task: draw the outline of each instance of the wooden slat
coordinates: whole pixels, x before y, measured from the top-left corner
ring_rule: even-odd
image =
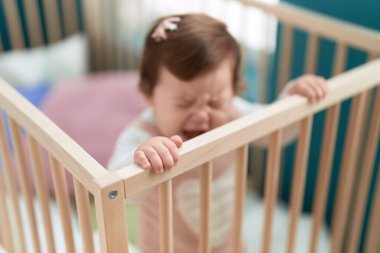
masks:
[[[34,184],[36,188],[37,195],[40,203],[42,219],[43,219],[44,233],[46,237],[47,247],[49,253],[55,253],[54,234],[52,227],[52,223],[49,204],[49,193],[46,181],[46,177],[43,170],[44,167],[42,161],[41,157],[40,148],[38,144],[34,138],[27,134],[27,141],[29,149],[30,154],[31,166],[33,173]]]
[[[124,25],[126,25],[126,32],[125,30],[127,42],[126,44],[127,52],[127,68],[132,68],[135,64],[134,56],[133,41],[134,36],[133,35],[133,24],[134,26],[133,20],[135,19],[128,19],[132,22],[128,22]],[[130,13],[129,9],[134,9],[135,7],[134,3],[130,1],[127,1],[126,4],[125,3],[127,9],[125,11],[126,13]],[[140,3],[141,5],[140,1],[137,3]]]
[[[304,73],[313,74],[316,72],[316,68],[318,51],[318,38],[316,34],[311,33],[310,35],[309,33],[308,41],[306,59],[306,65]]]
[[[38,9],[38,1],[36,0],[25,0],[23,1],[25,8],[26,18],[27,22],[26,23],[28,31],[28,35],[30,40],[31,47],[35,47],[42,44],[43,43],[42,24],[40,17],[40,15]]]
[[[105,253],[128,253],[128,239],[127,230],[126,207],[123,180],[114,173],[111,173],[103,177],[96,179],[96,182],[99,188],[94,194],[98,229],[100,242],[100,252]]]
[[[75,0],[64,0],[66,1],[62,1],[63,7],[64,30],[66,36],[70,35],[78,31],[77,13],[76,2]]]
[[[290,4],[281,1],[275,4],[265,3],[264,1],[252,0],[239,0],[243,3],[258,7],[264,11],[274,14],[277,18],[286,22],[298,28],[304,29],[306,31],[315,33],[321,36],[329,38],[335,41],[339,40],[351,46],[365,50],[369,50],[380,53],[380,35],[377,30],[347,22],[327,15]]]
[[[100,34],[103,42],[102,44],[103,48],[102,49],[104,53],[103,55],[104,59],[103,61],[104,65],[103,67],[107,70],[108,70],[112,69],[113,61],[113,57],[112,59],[113,53],[113,29],[111,19],[112,21],[111,9],[112,1],[101,1],[102,10],[101,14],[102,26],[101,32]]]
[[[48,40],[49,43],[58,41],[61,37],[61,31],[59,17],[58,9],[57,0],[43,0],[43,12],[45,17],[45,21]]]
[[[114,45],[115,51],[115,55],[116,59],[115,60],[117,69],[122,69],[125,67],[124,60],[124,50],[123,46],[126,44],[122,45],[122,40],[123,34],[121,31],[122,24],[122,20],[118,15],[119,10],[120,12],[120,7],[121,3],[118,1],[113,2],[114,8],[114,19],[115,24],[114,28],[115,32],[115,41]]]
[[[5,128],[5,117],[3,113],[0,122],[0,142],[1,140],[0,148],[1,156],[3,159],[2,161],[4,170],[6,191],[8,192],[11,199],[12,210],[15,221],[17,232],[17,241],[18,241],[16,249],[17,248],[19,252],[26,252],[24,231],[23,228],[23,223],[20,211],[18,196],[17,183],[15,179],[13,169],[13,165],[11,161],[11,154],[9,149],[9,145],[7,142],[7,136]]]
[[[20,181],[22,193],[25,199],[27,212],[28,217],[30,226],[34,252],[40,252],[41,250],[39,239],[37,226],[35,212],[33,202],[32,188],[30,182],[28,178],[27,165],[24,151],[22,143],[22,139],[19,126],[17,124],[13,119],[9,118],[9,124],[14,147],[16,162],[16,167],[17,171]]]
[[[10,44],[12,49],[20,49],[25,47],[24,39],[23,39],[21,26],[20,17],[17,6],[17,2],[13,0],[7,0],[3,1],[4,10],[4,14],[6,18],[7,24],[8,25],[7,30],[8,31]]]
[[[317,103],[313,104],[308,103],[306,98],[295,96],[282,99],[255,113],[254,117],[251,115],[244,116],[201,135],[184,143],[180,151],[181,159],[174,169],[164,173],[152,177],[149,171],[144,170],[135,165],[129,165],[115,172],[119,176],[125,180],[125,193],[128,197],[143,190],[151,187],[185,172],[191,169],[245,144],[255,141],[280,128],[282,128],[296,122],[309,115],[314,114],[363,91],[375,87],[380,81],[380,76],[376,74],[380,69],[380,59],[379,59],[345,72],[338,76],[328,80],[329,92],[325,98]]]
[[[280,166],[282,139],[282,131],[278,130],[270,135],[269,152],[267,160],[267,165],[266,170],[267,174],[265,180],[265,190],[264,195],[265,199],[264,220],[263,232],[262,243],[262,253],[270,253],[271,240],[272,226],[277,197]]]
[[[15,249],[12,230],[10,223],[10,221],[7,202],[6,198],[5,189],[2,187],[5,185],[2,172],[0,169],[0,232],[1,242],[4,247],[10,252],[15,252]]]
[[[355,167],[358,156],[358,146],[361,128],[362,127],[363,111],[367,93],[365,92],[355,97],[353,100],[350,116],[348,131],[347,132],[342,161],[340,172],[338,190],[337,194],[336,194],[332,224],[332,240],[330,250],[331,253],[340,251],[341,249],[348,211],[349,203],[351,197],[353,180],[355,171]]]
[[[4,109],[10,116],[32,136],[53,155],[59,159],[63,166],[65,166],[70,172],[73,175],[85,185],[90,192],[95,191],[96,186],[93,179],[108,174],[107,170],[102,166],[56,125],[39,110],[35,107],[11,86],[1,79],[0,80],[0,107]]]
[[[380,127],[380,89],[378,88],[375,102],[373,111],[371,117],[371,122],[369,126],[369,131],[366,145],[364,150],[364,155],[363,164],[360,171],[358,190],[356,198],[354,213],[352,219],[352,226],[349,233],[348,240],[348,253],[354,253],[358,251],[359,237],[362,231],[363,219],[365,209],[368,197],[369,188],[371,181],[371,177],[373,173],[373,169],[376,156],[375,155],[376,149],[378,144]]]
[[[294,252],[295,242],[296,238],[298,221],[302,208],[303,199],[304,195],[305,181],[307,169],[307,165],[309,154],[310,141],[312,121],[312,116],[310,116],[301,121],[300,129],[300,133],[298,138],[296,158],[296,161],[292,183],[291,197],[290,208],[291,217],[290,218],[289,229],[287,247],[287,252],[290,253]]]
[[[90,44],[89,42],[90,47],[91,65],[95,70],[100,70],[102,65],[103,51],[101,49],[101,37],[100,32],[101,22],[99,12],[100,14],[100,4],[102,0],[83,0],[84,7],[85,19],[85,28],[89,38]]]
[[[334,155],[337,132],[338,120],[339,122],[340,105],[338,104],[331,107],[327,112],[327,117],[325,125],[322,148],[320,162],[318,172],[319,170],[317,181],[315,195],[313,205],[313,219],[311,236],[309,252],[314,253],[318,252],[318,241],[320,233],[320,228],[322,227],[323,221],[325,214],[326,202],[328,190],[331,174],[332,163]]]
[[[293,36],[293,27],[288,24],[285,23],[283,27],[281,45],[280,58],[278,70],[278,74],[277,93],[279,93],[284,87],[289,80],[290,79],[291,63],[292,54]]]
[[[201,166],[200,171],[200,228],[199,239],[198,252],[203,253],[207,253],[211,252],[211,228],[212,220],[211,211],[212,197],[211,199],[212,193],[212,162],[208,162]]]
[[[94,247],[93,235],[91,223],[91,215],[88,191],[85,188],[78,180],[74,179],[74,183],[75,195],[77,210],[81,233],[82,237],[83,247],[83,253],[91,253],[95,252]]]
[[[75,253],[75,248],[73,236],[72,224],[70,206],[66,180],[65,175],[65,171],[61,164],[53,157],[49,154],[49,159],[52,172],[52,175],[55,193],[56,198],[58,205],[63,232],[64,238],[65,240],[66,252],[71,252]]]
[[[159,185],[159,215],[160,237],[160,253],[173,253],[173,216],[172,211],[173,213],[172,206],[172,184],[171,180],[167,180]]]
[[[345,69],[346,57],[347,53],[346,49],[346,45],[342,43],[338,43],[336,46],[334,60],[333,74],[334,76],[339,74],[343,72]]]
[[[364,252],[367,253],[371,253],[378,252],[380,248],[379,236],[380,232],[380,177],[380,173],[378,173],[375,192],[370,215],[367,229],[366,234],[364,246]],[[379,166],[378,171],[380,171],[380,167]]]
[[[235,188],[234,197],[233,221],[232,223],[232,247],[234,253],[239,253],[243,252],[243,244],[242,246],[243,238],[243,222],[245,202],[246,190],[247,165],[248,157],[248,145],[245,145],[236,150]]]

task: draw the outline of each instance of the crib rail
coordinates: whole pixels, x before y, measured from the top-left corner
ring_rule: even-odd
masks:
[[[198,166],[204,164],[201,180],[205,200],[209,195],[209,161],[225,153],[246,145],[270,133],[269,155],[267,168],[268,174],[266,184],[266,205],[268,209],[265,224],[263,252],[270,252],[270,245],[271,224],[276,197],[278,179],[281,139],[281,129],[293,123],[301,121],[301,126],[296,160],[295,183],[292,191],[291,218],[291,227],[288,252],[292,252],[296,227],[296,222],[300,213],[301,201],[303,197],[307,156],[310,138],[311,116],[319,111],[330,108],[333,116],[329,116],[324,148],[329,150],[333,144],[330,138],[336,130],[336,106],[346,99],[353,97],[354,101],[348,136],[348,144],[344,153],[344,163],[341,168],[346,168],[340,181],[339,202],[335,208],[337,217],[334,224],[332,245],[331,252],[336,252],[341,246],[344,227],[346,220],[348,207],[352,184],[353,170],[357,157],[360,126],[364,112],[364,101],[368,92],[379,85],[380,79],[377,73],[380,69],[380,60],[376,60],[339,75],[328,80],[330,92],[324,100],[316,104],[308,104],[305,98],[297,97],[284,99],[253,115],[243,117],[186,142],[181,149],[181,160],[172,170],[161,175],[154,175],[135,166],[129,166],[114,173],[124,179],[125,193],[127,197],[160,184],[160,202],[162,206],[161,216],[163,229],[162,245],[166,248],[162,252],[171,252],[172,240],[170,203],[171,199],[171,180],[175,177]],[[374,141],[378,140],[378,106],[372,113],[373,122],[371,126],[372,131],[370,136]],[[202,224],[205,250],[199,252],[208,252],[209,219],[203,219],[208,223]],[[365,170],[371,170],[374,159],[374,142],[368,148],[368,164]],[[320,186],[329,179],[319,180],[318,190],[324,191],[327,189],[326,185]],[[209,204],[202,204],[205,217],[209,216]],[[321,162],[332,163],[326,157],[329,153],[325,151]],[[244,173],[239,173],[238,183],[244,181]],[[315,223],[314,229],[318,230],[321,225],[320,221]],[[326,196],[322,193],[318,201],[325,201]],[[316,213],[321,220],[322,206]],[[377,91],[376,107],[379,102],[379,91]],[[241,187],[240,194],[245,190]],[[330,167],[325,164],[327,171]],[[203,199],[201,203],[208,202]],[[241,239],[235,239],[237,243]],[[313,243],[318,239],[314,238]]]
[[[1,204],[0,217],[0,242],[10,252],[63,252],[61,247],[65,247],[66,252],[76,252],[79,243],[86,252],[94,252],[93,226],[91,222],[90,201],[89,196],[90,192],[97,203],[100,195],[99,186],[94,182],[95,178],[107,175],[107,171],[59,128],[4,81],[0,81],[0,109],[1,113],[0,126],[0,199]],[[78,236],[73,229],[74,224],[79,227],[81,241],[78,243]],[[75,194],[76,203],[71,202],[70,197]],[[57,244],[57,238],[61,238],[63,244]],[[57,204],[52,203],[53,195]],[[75,203],[77,211],[73,212]],[[79,217],[77,221],[74,217]]]

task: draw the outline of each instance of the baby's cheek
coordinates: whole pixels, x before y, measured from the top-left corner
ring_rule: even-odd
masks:
[[[231,114],[226,111],[217,111],[212,114],[212,128],[215,128],[225,124],[232,120],[231,119]]]

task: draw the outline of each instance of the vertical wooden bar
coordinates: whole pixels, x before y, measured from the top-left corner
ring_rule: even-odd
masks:
[[[84,186],[76,179],[74,177],[74,182],[75,196],[78,216],[83,244],[83,253],[91,253],[95,252],[94,249],[93,235],[91,223],[91,214],[88,193]]]
[[[133,39],[133,32],[134,19],[129,19],[130,22],[127,22],[126,27],[126,35],[128,43],[126,43],[127,53],[127,68],[131,68],[135,65],[134,58]],[[136,7],[135,6],[132,1],[127,1],[126,4],[127,9],[126,10],[125,9],[126,13],[130,13],[130,10],[128,9],[133,9]],[[140,2],[137,3],[140,4]]]
[[[337,131],[340,109],[340,105],[333,105],[327,112],[327,117],[325,125],[322,148],[320,162],[318,172],[319,170],[317,181],[314,201],[313,204],[313,218],[310,247],[309,249],[310,253],[316,253],[317,249],[319,236],[319,232],[323,222],[323,218],[325,214],[326,202],[331,173],[332,163],[334,154]]]
[[[304,72],[308,74],[314,74],[316,70],[317,57],[318,49],[318,38],[316,34],[312,33],[310,35],[309,33],[308,42],[306,60],[306,65],[305,70]]]
[[[102,2],[102,6],[103,10],[101,13],[102,14],[101,18],[103,22],[101,33],[101,37],[103,42],[104,59],[103,63],[106,65],[102,66],[107,70],[112,69],[112,55],[113,47],[112,43],[113,37],[113,33],[112,35],[113,30],[111,21],[112,17],[111,13],[111,9],[110,5],[112,4],[112,1],[104,1],[104,0],[100,2]]]
[[[64,0],[66,1],[62,1],[63,6],[63,10],[64,16],[63,14],[64,24],[64,28],[65,36],[71,35],[71,34],[75,33],[78,29],[77,14],[77,10],[75,0]]]
[[[248,145],[244,145],[236,150],[236,168],[235,181],[234,204],[232,228],[232,247],[234,253],[239,253],[243,252],[242,241],[243,243],[243,222],[245,202],[246,190],[247,165],[248,155]]]
[[[273,218],[277,195],[279,175],[282,137],[282,130],[278,130],[270,135],[269,152],[267,160],[267,166],[266,170],[267,174],[265,180],[265,200],[263,236],[262,251],[264,253],[269,253],[270,251],[271,238]]]
[[[11,46],[12,49],[19,49],[25,47],[24,39],[23,39],[21,26],[20,17],[17,6],[17,2],[13,0],[4,0],[3,3],[5,9],[4,14],[6,18],[7,22],[7,28],[9,35],[9,39]]]
[[[115,41],[114,45],[115,51],[115,55],[116,59],[114,59],[116,66],[117,69],[123,69],[124,63],[124,51],[122,43],[121,44],[122,40],[121,26],[122,26],[121,22],[121,18],[119,17],[120,3],[121,2],[117,1],[113,3],[114,5],[114,13],[115,27],[114,25],[115,33]]]
[[[50,166],[51,166],[53,182],[55,191],[56,198],[58,206],[60,213],[60,217],[62,225],[64,238],[65,240],[66,251],[75,253],[75,249],[72,228],[72,224],[70,208],[70,204],[68,195],[67,186],[65,175],[65,171],[61,164],[53,157],[49,153]]]
[[[334,63],[333,74],[334,76],[339,74],[343,72],[345,69],[346,57],[347,53],[346,50],[346,46],[344,43],[338,42],[338,44],[336,46],[334,59]]]
[[[292,184],[290,208],[291,215],[290,220],[288,237],[287,248],[288,253],[294,252],[295,241],[297,229],[298,219],[301,212],[304,194],[305,180],[307,170],[306,166],[307,166],[309,151],[312,121],[312,116],[309,116],[301,121],[300,132],[298,139],[295,168],[294,173]]]
[[[10,252],[15,252],[15,248],[14,243],[12,229],[10,224],[10,220],[7,205],[6,195],[3,187],[5,183],[3,177],[1,169],[0,172],[0,236],[3,240],[1,242],[5,249],[9,251]]]
[[[100,245],[102,253],[128,253],[127,218],[126,220],[124,186],[122,179],[120,179],[114,174],[109,174],[103,182],[98,181],[99,189],[94,193],[98,229],[99,233]]]
[[[49,193],[48,188],[46,182],[46,178],[43,169],[43,165],[40,152],[40,148],[38,144],[34,138],[27,133],[27,141],[30,153],[31,162],[31,166],[33,173],[34,184],[36,188],[37,195],[40,202],[42,218],[43,218],[44,231],[46,236],[47,248],[49,253],[55,253],[54,234],[52,227],[52,224],[49,203]]]
[[[375,159],[375,153],[377,146],[379,138],[380,124],[380,88],[377,88],[377,93],[375,102],[374,109],[371,116],[371,122],[369,126],[369,131],[368,136],[367,143],[364,149],[364,153],[363,166],[361,167],[359,179],[358,192],[356,197],[355,210],[352,219],[352,226],[349,232],[348,241],[348,253],[355,253],[358,249],[359,239],[362,229],[363,221],[363,217],[368,197],[369,188],[371,181],[371,176],[373,172],[374,163]]]
[[[380,173],[378,173],[376,185],[376,189],[374,195],[374,199],[372,206],[368,225],[366,233],[365,241],[364,246],[364,252],[366,253],[370,253],[379,252],[380,246],[379,240],[380,228],[380,177]],[[378,171],[380,171],[380,167],[379,166]]]
[[[322,225],[324,214],[325,216],[326,201],[331,173],[332,162],[334,154],[337,131],[340,109],[340,104],[336,104],[329,109],[327,113],[327,119],[325,127],[321,157],[321,163],[320,163],[316,189],[316,195],[313,204],[313,221],[311,237],[310,250],[311,253],[316,253],[318,246],[319,232]],[[339,42],[336,47],[334,59],[333,75],[337,75],[343,72],[345,68],[346,56],[346,49],[345,44]]]
[[[16,122],[13,119],[9,118],[9,124],[14,147],[16,162],[16,167],[20,181],[22,193],[25,199],[27,212],[28,217],[30,226],[34,252],[40,252],[41,250],[39,239],[37,226],[36,219],[33,202],[33,198],[32,193],[33,191],[28,179],[27,166],[26,160],[21,138],[20,129]]]
[[[348,211],[351,194],[356,162],[358,157],[358,146],[361,129],[362,128],[363,112],[367,93],[361,93],[354,98],[351,110],[348,130],[344,150],[342,163],[340,171],[338,190],[335,203],[332,224],[332,241],[330,249],[331,253],[340,251],[341,249]]]
[[[160,237],[160,253],[173,253],[173,233],[172,200],[172,184],[171,180],[167,180],[159,185],[159,209]]]
[[[35,47],[42,44],[43,43],[42,26],[38,9],[38,5],[37,0],[23,0],[23,1],[25,8],[26,17],[27,23],[26,21],[28,31],[28,35],[30,40],[31,47]]]
[[[6,191],[10,194],[13,214],[15,218],[15,222],[17,231],[17,241],[20,243],[16,244],[19,246],[18,251],[22,252],[26,252],[25,239],[23,227],[23,223],[20,211],[18,196],[17,183],[14,176],[13,168],[11,160],[11,154],[9,151],[9,146],[7,142],[7,137],[5,127],[5,117],[3,113],[0,122],[0,138],[1,142],[0,147],[1,156],[2,156],[4,160],[2,160],[4,170]]]
[[[57,41],[61,38],[61,31],[59,23],[59,16],[58,9],[57,0],[43,0],[43,7],[45,18],[45,23],[47,27],[46,31],[47,29],[48,41],[49,43]]]
[[[101,48],[101,39],[100,28],[102,23],[100,19],[101,18],[99,14],[100,12],[100,2],[103,0],[83,0],[84,7],[85,19],[85,28],[88,35],[89,36],[90,46],[91,65],[94,70],[100,70],[102,65],[101,61],[103,58],[103,54]]]
[[[278,72],[279,70],[278,76],[277,93],[279,93],[290,79],[291,63],[292,52],[293,38],[293,28],[290,24],[284,23],[284,26],[282,36],[282,40],[280,58]]]
[[[207,253],[211,252],[211,230],[212,218],[211,214],[212,190],[212,162],[210,161],[201,166],[200,171],[200,228],[199,239],[198,252],[203,253]]]

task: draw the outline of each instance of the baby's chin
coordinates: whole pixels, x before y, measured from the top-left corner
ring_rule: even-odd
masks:
[[[180,136],[182,137],[183,141],[186,141],[196,137],[206,132],[207,131],[194,131],[182,130]]]

